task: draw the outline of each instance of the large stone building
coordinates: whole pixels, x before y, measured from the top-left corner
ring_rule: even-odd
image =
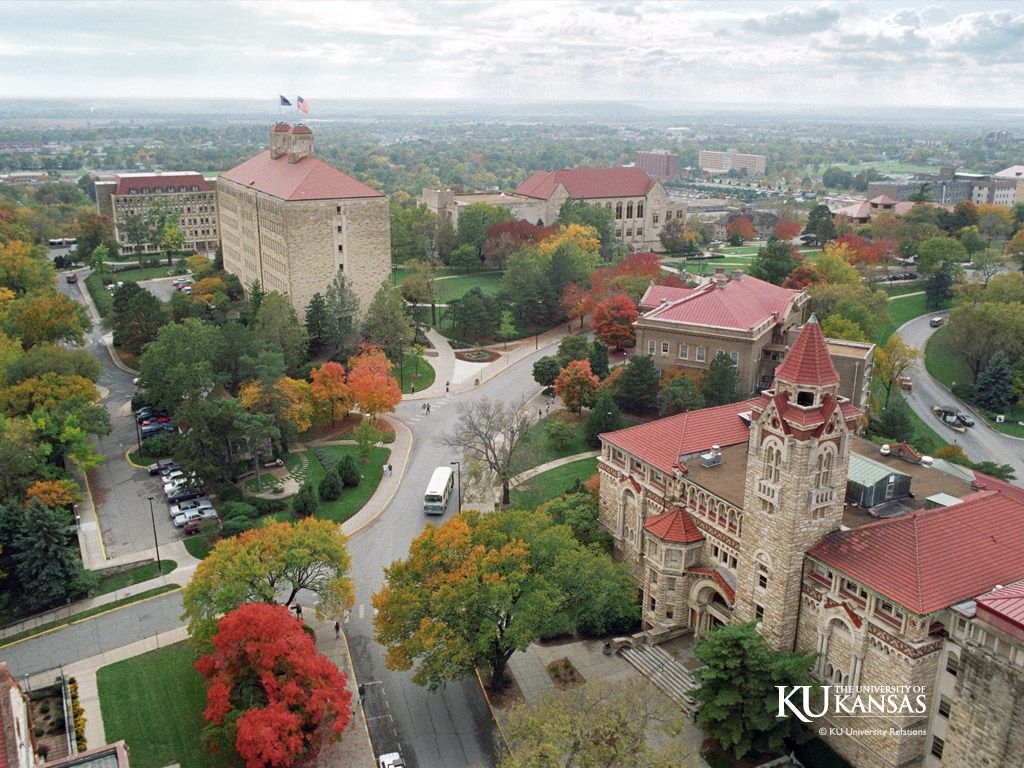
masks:
[[[990,175],[955,172],[952,168],[942,168],[938,174],[921,174],[908,181],[881,180],[869,182],[867,190],[868,199],[883,195],[898,201],[904,201],[923,192],[937,204],[950,207],[961,201],[970,201],[977,205],[988,204],[1011,206],[1020,201],[1018,178],[1012,175],[1012,168]]]
[[[388,197],[313,156],[313,133],[306,125],[279,123],[270,128],[270,148],[219,176],[217,189],[225,270],[237,275],[246,289],[258,282],[264,290],[287,294],[301,319],[314,293],[324,293],[338,271],[343,271],[360,302],[360,312],[365,312],[374,294],[390,274],[390,222]]]
[[[783,288],[735,270],[728,276],[722,268],[716,268],[713,278],[693,289],[651,285],[639,302],[640,315],[635,324],[638,351],[652,356],[656,367],[663,372],[675,368],[696,373],[704,373],[719,352],[725,352],[736,367],[738,392],[744,395],[754,394],[768,387],[802,323],[808,299],[806,292]],[[829,340],[829,350],[834,364],[841,372],[840,393],[861,408],[867,407],[875,345]]]
[[[653,151],[637,151],[635,155],[635,165],[652,177],[661,180],[674,179],[678,174],[678,158],[676,154],[665,150],[655,150]]]
[[[1024,569],[1024,491],[961,467],[917,457],[907,449],[882,451],[854,435],[862,413],[839,394],[839,379],[818,324],[811,318],[776,371],[772,388],[745,402],[691,412],[601,435],[600,524],[613,536],[616,552],[640,583],[646,639],[651,642],[689,632],[701,637],[717,625],[753,620],[774,649],[817,653],[812,676],[823,686],[851,686],[850,695],[866,697],[897,685],[925,698],[907,708],[883,703],[853,717],[832,706],[812,721],[829,743],[857,768],[1022,765],[1024,729],[1020,728],[1024,672],[1024,587]],[[852,482],[878,482],[880,503],[866,510],[844,502]],[[884,472],[875,481],[852,471],[854,456],[911,478],[897,485]]]
[[[448,216],[456,226],[460,210],[469,205],[481,202],[508,208],[517,219],[550,226],[556,221],[562,204],[569,199],[604,206],[612,213],[616,239],[634,251],[663,250],[659,237],[661,229],[670,218],[685,218],[687,208],[685,203],[670,200],[662,183],[635,166],[615,168],[585,168],[535,172],[517,187],[514,193],[456,194],[447,190],[423,190],[420,200],[439,216]]]
[[[154,172],[146,173],[121,174],[112,179],[97,181],[95,187],[98,214],[112,219],[121,253],[150,253],[160,251],[159,233],[152,233],[153,237],[142,243],[135,242],[129,223],[133,215],[145,222],[154,206],[166,206],[178,213],[178,225],[183,237],[183,248],[203,253],[214,253],[218,242],[218,218],[216,204],[216,182],[194,172]]]

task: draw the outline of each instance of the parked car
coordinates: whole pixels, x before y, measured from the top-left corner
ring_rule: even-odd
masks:
[[[202,529],[201,527],[203,523],[208,522],[204,519],[195,519],[187,522],[185,524],[182,528],[184,535],[192,535],[200,533]],[[211,518],[211,519],[215,525],[219,528],[220,524],[220,517]]]
[[[169,494],[175,487],[194,486],[200,486],[202,483],[194,476],[186,476],[183,472],[178,475],[170,478],[164,481],[163,487],[165,494]]]
[[[165,489],[171,485],[179,485],[185,478],[185,472],[179,468],[172,471],[164,475],[162,481]]]
[[[77,274],[73,273],[69,273],[65,275],[66,283],[70,284],[74,284],[78,282]]]
[[[975,425],[975,420],[969,415],[962,412],[957,414],[957,419],[960,424],[967,427],[971,427]]]
[[[185,277],[178,277],[172,280],[172,286],[179,286],[190,282],[189,278]]]
[[[218,517],[215,509],[211,507],[189,510],[178,515],[173,520],[173,524],[177,527],[182,527],[187,523],[191,521],[197,521],[205,519],[212,519]]]
[[[212,502],[207,499],[193,499],[193,500],[182,502],[177,505],[170,506],[170,516],[172,519],[180,514],[193,510],[208,508],[213,508]]]
[[[911,376],[902,376],[899,381],[900,387],[902,390],[909,391],[913,391],[913,384]]]
[[[135,411],[135,416],[137,423],[141,424],[146,421],[156,418],[165,417],[170,417],[166,410],[156,408],[154,407],[146,406]]]
[[[173,489],[167,494],[168,501],[173,504],[197,498],[202,495],[202,491],[197,488],[186,486],[181,486]]]
[[[930,319],[929,323],[930,327],[935,328],[939,327],[943,325],[944,319],[942,316],[935,316]]]
[[[180,471],[181,467],[177,463],[172,460],[165,468],[161,470],[160,475],[161,473],[162,480],[167,478],[170,475],[175,472]]]
[[[162,474],[165,469],[177,469],[178,467],[177,463],[172,459],[162,459],[149,465],[148,470],[149,474],[152,475]]]
[[[173,423],[154,423],[141,426],[140,430],[141,438],[143,439],[175,431],[176,427]]]

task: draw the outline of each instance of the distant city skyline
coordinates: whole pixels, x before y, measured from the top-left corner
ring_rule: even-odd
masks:
[[[503,2],[360,1],[330,2],[215,0],[208,2],[40,2],[36,0],[0,0],[0,93],[4,98],[253,99],[303,96],[315,117],[317,100],[407,98],[527,101],[689,102],[730,105],[902,106],[1020,108],[1024,69],[1024,4],[1012,0],[949,2],[723,2],[574,2],[570,0]]]

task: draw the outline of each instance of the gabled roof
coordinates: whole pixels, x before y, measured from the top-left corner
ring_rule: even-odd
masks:
[[[894,199],[884,194],[871,199],[869,203],[874,206],[893,206],[898,202]]]
[[[775,379],[791,384],[819,387],[840,384],[840,377],[828,352],[826,340],[814,315],[813,314],[803,328],[782,362],[775,371]]]
[[[556,171],[536,171],[516,188],[515,193],[535,198],[549,199],[559,184],[562,184],[574,200],[581,200],[628,197],[644,197],[656,182],[646,172],[636,167],[620,167],[616,168],[589,168],[567,169]]]
[[[654,516],[648,518],[644,524],[644,529],[662,541],[677,543],[694,543],[704,539],[704,535],[696,525],[691,515],[682,509],[677,508],[669,512]]]
[[[643,314],[641,320],[646,320],[747,331],[758,327],[771,320],[781,324],[791,311],[796,301],[803,295],[802,291],[786,289],[750,276],[742,275],[725,278],[723,274],[719,280],[713,279],[695,289],[660,286],[650,286],[641,301],[639,306],[654,306],[651,310]]]
[[[979,495],[958,505],[919,511],[869,524],[850,530],[832,532],[808,551],[808,555],[823,562],[918,615],[925,615],[987,592],[999,584],[1007,584],[1024,579],[1024,505],[1004,494],[992,492]]]
[[[978,616],[989,619],[995,616],[1019,629],[1024,629],[1024,579],[1011,585],[1002,587],[976,599]]]
[[[1000,178],[1024,178],[1024,165],[1014,165],[993,174],[993,177]]]
[[[186,191],[191,191],[191,187],[196,184],[201,192],[211,192],[211,188],[201,173],[193,172],[172,172],[159,174],[149,173],[125,174],[117,176],[117,183],[114,191],[115,195],[128,195],[131,188],[135,188],[137,192],[148,186],[150,193],[155,193],[156,188],[160,187],[163,191],[172,192],[180,191],[182,184],[186,187]]]
[[[221,174],[221,178],[251,188],[280,199],[289,201],[376,198],[385,197],[382,193],[312,156],[306,156],[293,163],[289,162],[287,153],[272,160],[271,151],[267,150]]]
[[[678,414],[613,432],[603,433],[599,436],[612,445],[621,449],[667,474],[671,474],[679,465],[679,457],[697,454],[715,445],[723,447],[747,442],[749,435],[749,423],[739,416],[751,410],[751,401],[745,401]]]

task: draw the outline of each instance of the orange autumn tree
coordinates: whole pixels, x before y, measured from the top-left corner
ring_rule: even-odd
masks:
[[[301,434],[309,430],[312,425],[314,410],[314,401],[310,383],[303,380],[299,380],[288,377],[283,377],[274,384],[275,390],[280,394],[281,414],[295,429],[297,433]]]
[[[775,234],[778,239],[789,241],[799,235],[802,230],[802,225],[798,222],[786,219],[780,219],[775,226]]]
[[[594,402],[596,392],[600,383],[599,377],[593,374],[589,360],[574,360],[569,362],[567,366],[561,370],[554,383],[555,394],[560,397],[570,412],[575,413],[580,413],[583,407],[591,407]]]
[[[628,297],[621,294],[615,294],[598,302],[592,313],[592,322],[596,336],[609,347],[616,348],[631,347],[635,345],[635,332],[633,325],[638,316],[637,305]]]
[[[346,380],[346,373],[344,367],[339,363],[330,361],[311,371],[312,387],[312,395],[319,412],[329,414],[331,425],[335,425],[337,419],[346,417],[354,402],[353,393]]]
[[[68,508],[82,499],[81,493],[78,487],[72,480],[66,479],[59,480],[38,480],[25,491],[25,506],[27,507],[32,499],[37,499],[49,508],[61,507]]]
[[[398,384],[390,372],[393,366],[379,347],[365,346],[362,351],[348,361],[348,384],[354,399],[364,414],[368,415],[375,421],[380,414],[393,411],[402,398]]]
[[[285,606],[251,602],[241,606],[223,617],[213,638],[214,651],[201,658],[194,666],[207,680],[207,705],[203,716],[212,726],[213,735],[220,738],[213,746],[233,746],[248,768],[286,768],[302,762],[312,764],[325,741],[336,741],[352,718],[351,697],[346,676],[325,656],[317,652],[313,639]]]
[[[755,239],[756,235],[756,231],[752,222],[749,218],[740,216],[728,223],[726,227],[726,234],[729,241],[734,243],[737,241],[743,242]]]

